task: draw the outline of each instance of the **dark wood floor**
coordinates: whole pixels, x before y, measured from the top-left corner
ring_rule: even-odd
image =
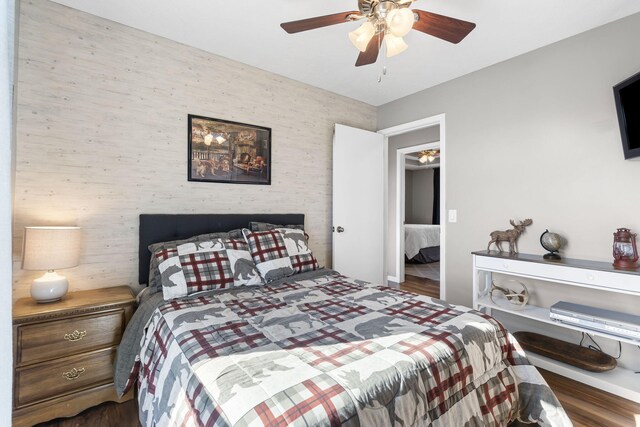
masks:
[[[575,427],[640,427],[640,404],[636,403],[574,381],[548,371],[540,369],[539,370],[564,407]]]
[[[575,427],[640,427],[640,405],[547,371],[540,370],[543,376],[559,399],[572,421]],[[60,419],[38,425],[38,427],[82,427],[86,426],[97,427],[139,427],[136,399],[120,404],[109,402],[87,410],[73,418]],[[432,281],[413,276],[406,276],[406,281],[400,285],[401,289],[437,298],[439,294],[439,282]]]
[[[418,277],[417,276],[405,275],[405,282],[400,284],[400,289],[407,291],[429,296],[435,298],[439,298],[440,292],[440,283],[436,281],[430,279]]]
[[[123,403],[107,402],[92,408],[88,409],[74,417],[66,418],[62,418],[39,424],[35,427],[135,427],[139,427],[137,400],[133,399]]]

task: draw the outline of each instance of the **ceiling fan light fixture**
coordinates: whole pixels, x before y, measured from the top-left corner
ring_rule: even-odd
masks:
[[[407,8],[392,9],[387,15],[386,20],[387,26],[391,34],[397,37],[404,37],[412,29],[414,22],[414,15],[413,11]]]
[[[422,164],[430,163],[434,161],[440,155],[440,151],[438,149],[434,150],[429,150],[421,151],[419,154],[418,161]]]
[[[398,37],[391,34],[386,34],[384,39],[386,48],[386,57],[392,57],[405,51],[408,47],[408,46],[401,37]]]
[[[357,29],[349,33],[349,38],[355,47],[361,52],[365,52],[370,41],[375,34],[375,29],[373,25],[370,21],[366,21]]]

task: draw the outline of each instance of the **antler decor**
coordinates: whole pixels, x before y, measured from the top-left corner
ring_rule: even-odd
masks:
[[[497,249],[501,252],[503,251],[501,243],[506,241],[509,242],[509,254],[518,254],[517,240],[524,231],[526,227],[532,224],[532,219],[526,219],[518,224],[516,224],[514,220],[510,220],[510,224],[515,228],[509,230],[501,231],[495,231],[490,234],[491,239],[487,247],[488,252],[491,244],[494,243]]]
[[[500,306],[499,301],[499,296],[503,297],[511,304],[510,308],[517,309],[521,309],[525,307],[529,300],[529,293],[524,283],[514,280],[509,280],[521,288],[521,290],[512,290],[512,289],[497,285],[494,281],[492,281],[491,288],[489,295],[490,298],[493,303]]]

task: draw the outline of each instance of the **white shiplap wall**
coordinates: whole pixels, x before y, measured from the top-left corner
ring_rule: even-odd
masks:
[[[137,250],[138,214],[143,213],[207,213],[304,212],[313,249],[322,264],[330,264],[332,133],[334,122],[371,130],[376,128],[376,111],[374,107],[184,45],[43,0],[22,1],[20,15],[14,245],[13,299],[28,295],[30,281],[40,273],[20,270],[20,253],[24,225],[77,224],[83,228],[83,254],[80,267],[65,271],[73,290],[137,283]],[[187,117],[188,113],[272,127],[272,186],[195,183],[187,182]]]
[[[4,295],[8,292],[12,277],[11,266],[11,235],[12,182],[13,136],[12,128],[13,118],[13,102],[15,39],[15,2],[11,0],[0,0],[0,175],[0,290]],[[13,356],[11,317],[11,301],[5,298],[0,303],[0,358],[3,362],[0,366],[0,388],[3,392],[0,398],[0,425],[11,425]]]

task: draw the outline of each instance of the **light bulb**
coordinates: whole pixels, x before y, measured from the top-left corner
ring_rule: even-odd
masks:
[[[214,138],[212,134],[210,133],[204,137],[204,141],[205,145],[210,146]]]
[[[402,37],[406,35],[411,29],[414,23],[414,16],[413,11],[407,8],[401,8],[397,9],[394,9],[389,12],[386,18],[387,25],[392,35],[398,37]]]
[[[349,33],[349,38],[355,47],[361,52],[365,52],[370,41],[375,33],[375,29],[371,22],[367,21],[357,29]]]
[[[397,37],[391,34],[386,34],[384,39],[386,47],[386,56],[391,57],[403,52],[408,48],[408,46],[401,37]]]
[[[424,154],[419,157],[419,162],[423,164],[428,162],[429,160],[427,155],[425,154]]]
[[[218,144],[224,144],[222,143],[226,142],[226,140],[223,136],[220,135],[215,138]]]

